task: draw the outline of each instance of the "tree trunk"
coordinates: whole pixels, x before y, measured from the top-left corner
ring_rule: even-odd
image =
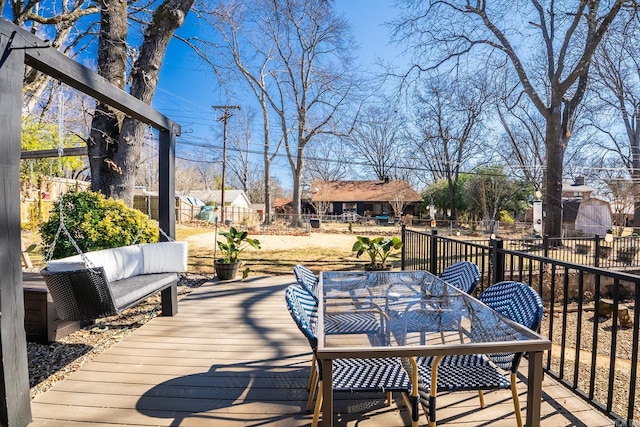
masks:
[[[562,226],[562,192],[563,170],[563,161],[568,137],[562,134],[563,129],[561,119],[561,114],[554,114],[549,118],[546,133],[546,157],[547,169],[545,177],[544,200],[544,211],[545,215],[544,228],[543,232],[550,237],[561,238]]]
[[[114,154],[118,148],[117,144],[122,115],[104,104],[97,104],[91,126],[91,131],[87,143],[88,147],[89,163],[91,170],[92,190],[101,192],[108,197],[112,196],[112,191],[114,179],[119,173],[117,165],[112,160]],[[125,85],[127,50],[126,40],[128,31],[126,2],[110,0],[103,0],[100,15],[100,33],[97,58],[98,73],[118,88],[124,90]]]
[[[634,232],[639,233],[640,231],[640,112],[637,106],[634,111],[634,115],[633,132],[631,140],[632,172],[631,174],[633,186],[634,208],[634,213],[633,222]]]
[[[296,158],[296,167],[292,168],[293,182],[293,198],[292,202],[293,212],[293,216],[291,224],[292,227],[302,227],[301,213],[301,184],[303,165],[304,144],[299,139],[298,144]]]
[[[139,169],[141,153],[146,125],[132,118],[122,118],[109,113],[105,107],[98,105],[92,124],[92,131],[88,144],[92,177],[92,189],[103,193],[108,197],[121,198],[127,205],[132,206],[136,175]],[[144,32],[144,38],[131,72],[130,94],[144,102],[150,104],[156,89],[160,68],[169,42],[175,30],[183,24],[186,15],[195,0],[165,0],[155,11],[151,22]],[[126,3],[114,0],[104,0],[102,14],[98,59],[99,73],[119,88],[123,88],[126,74],[126,36],[127,22]]]

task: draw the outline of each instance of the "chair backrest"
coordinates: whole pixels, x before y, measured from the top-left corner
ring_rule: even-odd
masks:
[[[463,261],[451,265],[442,272],[439,277],[445,281],[455,286],[459,289],[469,294],[474,291],[480,280],[480,273],[478,268],[474,263],[467,261]]]
[[[299,285],[289,285],[285,291],[285,298],[288,309],[293,319],[300,330],[304,334],[313,350],[317,349],[317,318],[318,304],[317,300]]]
[[[313,272],[306,267],[302,265],[298,264],[293,267],[294,276],[299,284],[317,300],[318,300],[317,292],[319,279]]]
[[[544,311],[543,302],[539,294],[535,290],[525,283],[512,281],[505,281],[494,284],[479,295],[478,299],[503,316],[524,326],[535,331],[540,325]],[[516,355],[512,353],[506,354],[493,354],[489,355],[496,364],[504,369],[510,369],[514,371],[519,363],[522,354]]]

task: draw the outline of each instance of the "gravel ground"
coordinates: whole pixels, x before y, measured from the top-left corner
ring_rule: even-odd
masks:
[[[573,383],[576,370],[576,354],[579,361],[577,368],[577,388],[585,392],[589,393],[591,375],[593,370],[594,400],[606,403],[609,380],[613,385],[612,411],[626,417],[629,398],[629,391],[633,337],[633,328],[618,327],[614,342],[612,338],[613,324],[611,318],[595,316],[593,309],[587,308],[583,310],[581,324],[578,318],[577,306],[573,304],[568,306],[565,320],[561,307],[556,307],[553,319],[546,314],[541,327],[541,334],[548,337],[551,321],[553,321],[551,340],[553,345],[550,369],[557,374],[561,372],[569,383]],[[640,418],[640,393],[636,392],[634,406],[635,420]],[[594,322],[597,327],[596,358],[592,366],[592,351],[594,338]],[[612,352],[615,358],[615,370],[612,376],[609,372],[610,362]],[[563,366],[560,362],[561,346],[564,339],[565,348]],[[632,319],[634,314],[632,304],[626,304]],[[567,321],[566,336],[562,336],[563,321]],[[580,352],[576,352],[576,341],[580,340]]]

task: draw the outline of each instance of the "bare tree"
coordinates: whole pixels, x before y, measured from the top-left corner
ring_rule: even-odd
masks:
[[[317,136],[323,134],[339,134],[340,121],[346,115],[342,113],[355,89],[355,82],[350,73],[353,69],[350,27],[345,19],[336,15],[331,3],[323,0],[265,0],[264,5],[268,18],[265,22],[265,37],[274,45],[278,68],[270,72],[274,85],[268,96],[272,107],[278,117],[282,135],[293,178],[293,225],[300,225],[302,182],[305,163],[305,148]]]
[[[248,188],[249,182],[250,152],[250,145],[252,138],[252,130],[255,117],[255,110],[242,110],[230,128],[229,136],[230,154],[227,161],[227,165],[231,173],[230,181],[235,180],[239,184],[239,188],[246,192]]]
[[[627,194],[634,197],[634,218],[640,218],[640,59],[640,38],[637,34],[640,30],[637,20],[633,19],[623,25],[619,21],[616,27],[617,31],[608,33],[599,48],[593,62],[594,71],[598,78],[594,80],[594,111],[592,124],[606,139],[598,146],[605,151],[607,156],[613,155],[614,164],[622,163],[627,173],[623,174],[618,168],[615,177],[609,177],[605,180],[618,201],[622,199],[614,188],[623,188]],[[621,185],[623,175],[630,175],[635,188],[631,188],[628,181]],[[602,111],[611,111],[613,119],[608,115],[603,115]]]
[[[394,217],[399,217],[402,215],[404,208],[408,205],[409,201],[407,200],[407,196],[406,192],[401,192],[394,194],[394,197],[389,202],[394,212]]]
[[[259,105],[262,118],[262,137],[263,183],[261,187],[265,193],[259,197],[265,204],[265,223],[269,225],[271,218],[272,190],[271,165],[282,145],[282,137],[276,145],[272,143],[272,137],[270,117],[270,105],[268,81],[274,56],[274,46],[266,41],[263,35],[264,19],[267,19],[260,4],[230,0],[218,2],[217,7],[211,8],[203,8],[200,13],[217,33],[222,40],[214,36],[209,40],[198,38],[190,38],[184,41],[194,47],[196,53],[208,63],[217,73],[220,83],[229,90],[230,82],[235,82],[238,75],[244,81]]]
[[[456,217],[456,197],[461,172],[465,165],[470,166],[480,147],[478,142],[482,140],[483,126],[483,115],[488,99],[481,87],[475,87],[471,84],[463,84],[461,79],[448,79],[444,76],[436,76],[426,82],[425,87],[417,92],[414,105],[415,111],[413,123],[414,132],[411,137],[414,151],[414,161],[433,173],[433,181],[447,179],[449,194],[449,207],[452,219]]]
[[[635,9],[635,0],[619,0],[603,3],[599,1],[558,1],[542,2],[538,0],[518,1],[516,6],[513,1],[497,1],[489,4],[485,1],[460,3],[451,1],[425,2],[418,0],[403,0],[404,11],[395,23],[395,40],[405,42],[414,48],[416,59],[423,64],[414,66],[421,70],[438,68],[446,65],[463,66],[465,58],[473,67],[504,68],[507,63],[519,79],[522,90],[546,121],[545,137],[547,174],[545,178],[544,201],[546,213],[546,234],[558,238],[561,234],[562,204],[561,200],[564,154],[572,133],[576,109],[583,99],[587,86],[590,64],[596,48],[624,6]],[[519,12],[504,20],[505,11],[515,9]]]
[[[96,3],[73,0],[64,0],[53,3],[11,0],[7,2],[3,0],[0,3],[0,10],[6,18],[11,20],[15,24],[27,28],[32,32],[49,41],[52,47],[71,57],[83,51],[95,30],[96,19],[90,19],[90,15],[98,15],[100,8]],[[52,77],[37,71],[32,68],[28,68],[24,80],[25,110],[31,112],[41,109],[47,110],[48,102],[43,105],[41,101],[47,90],[52,94]],[[5,7],[5,3],[9,3],[11,7]]]
[[[537,190],[542,188],[544,177],[545,151],[544,142],[544,121],[537,111],[533,112],[525,105],[520,104],[513,107],[498,104],[495,108],[500,122],[504,130],[504,134],[495,151],[502,160],[512,175],[524,181],[532,183]]]
[[[374,174],[377,179],[382,180],[386,178],[393,179],[401,179],[396,172],[404,165],[400,163],[405,153],[406,142],[403,118],[387,99],[379,104],[367,107],[356,122],[352,133],[351,144],[358,156],[363,159],[364,166],[369,172],[364,175]]]
[[[350,165],[347,159],[349,155],[342,138],[330,135],[321,135],[313,146],[308,147],[306,155],[307,167],[305,177],[305,181],[322,180],[328,181],[345,179],[350,173]]]

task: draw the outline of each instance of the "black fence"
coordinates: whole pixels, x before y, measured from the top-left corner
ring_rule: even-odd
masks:
[[[539,292],[545,303],[545,315],[539,332],[552,342],[552,350],[545,354],[544,365],[546,373],[616,420],[616,425],[631,426],[640,409],[640,398],[637,387],[640,311],[635,308],[639,306],[640,277],[622,270],[636,266],[635,258],[629,262],[615,258],[605,262],[598,256],[603,246],[610,246],[612,251],[622,251],[636,242],[635,238],[605,243],[602,239],[576,239],[557,241],[546,239],[518,241],[512,240],[488,240],[466,241],[403,228],[402,269],[425,269],[437,274],[449,265],[464,260],[475,262],[482,274],[482,281],[476,292],[480,292],[491,284],[504,280],[514,280],[527,283]],[[591,245],[586,253],[575,253],[578,244]],[[557,254],[571,255],[567,260],[553,258]],[[561,251],[562,247],[573,249]]]

